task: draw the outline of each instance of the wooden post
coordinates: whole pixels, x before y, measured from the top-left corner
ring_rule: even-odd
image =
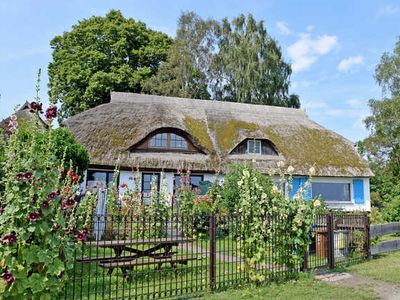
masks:
[[[331,213],[327,215],[327,232],[328,248],[327,246],[328,254],[328,264],[329,268],[333,269],[335,267],[334,256],[334,249],[335,251],[334,242],[334,217]]]
[[[364,251],[366,259],[367,259],[371,258],[370,243],[370,218],[367,213],[364,217]]]
[[[302,271],[305,272],[308,270],[308,260],[309,250],[307,246],[307,249],[305,253],[304,252],[303,260]]]
[[[209,228],[210,244],[210,262],[209,271],[210,289],[213,290],[215,289],[216,277],[216,251],[215,230],[215,215],[213,212],[210,216]]]

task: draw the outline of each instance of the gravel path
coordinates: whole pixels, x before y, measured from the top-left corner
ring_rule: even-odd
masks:
[[[383,281],[371,279],[369,278],[347,273],[326,272],[322,272],[316,276],[316,280],[324,281],[333,284],[346,286],[356,288],[364,288],[371,289],[377,295],[379,299],[386,300],[400,300],[400,287]]]

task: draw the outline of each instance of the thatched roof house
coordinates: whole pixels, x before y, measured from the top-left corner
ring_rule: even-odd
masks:
[[[269,106],[244,104],[114,92],[111,96],[111,102],[95,107],[70,118],[64,123],[87,149],[90,155],[91,164],[87,174],[87,183],[89,187],[94,186],[99,182],[107,184],[113,179],[113,166],[120,165],[119,181],[133,187],[134,178],[129,170],[139,163],[141,170],[140,182],[142,191],[145,196],[149,193],[151,184],[155,180],[160,184],[160,177],[165,176],[171,194],[179,185],[180,174],[175,171],[180,169],[193,171],[190,179],[193,186],[200,186],[205,182],[214,180],[213,174],[227,171],[229,164],[254,161],[257,168],[264,173],[278,173],[277,162],[284,161],[286,166],[293,166],[293,195],[306,181],[311,166],[316,170],[309,192],[310,197],[321,196],[330,203],[331,207],[349,210],[357,209],[370,210],[369,177],[374,175],[359,155],[351,142],[338,134],[310,120],[304,110]]]
[[[182,169],[206,172],[225,171],[229,163],[256,160],[256,165],[261,171],[268,173],[271,167],[276,167],[276,162],[282,160],[293,166],[297,175],[307,175],[310,167],[314,165],[318,176],[367,177],[372,175],[371,171],[355,150],[353,144],[342,136],[311,121],[303,110],[289,108],[167,97],[128,93],[112,92],[110,103],[104,104],[72,117],[65,122],[65,126],[74,132],[77,138],[89,151],[92,165],[105,166],[115,166],[117,159],[122,167],[130,167],[140,164],[142,168],[171,170]],[[156,151],[138,152],[132,150],[150,135],[162,128],[176,129],[183,132],[199,151],[195,153],[163,152]],[[233,154],[232,150],[245,139],[257,139],[270,141],[278,155],[267,155]]]

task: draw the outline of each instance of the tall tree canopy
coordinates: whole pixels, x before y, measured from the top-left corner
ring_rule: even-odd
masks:
[[[368,137],[361,143],[363,155],[366,155],[375,174],[375,178],[373,178],[371,187],[374,194],[372,194],[376,199],[371,199],[384,202],[378,204],[384,207],[384,211],[387,221],[394,221],[400,219],[400,37],[396,44],[393,54],[385,53],[382,55],[380,63],[377,66],[375,72],[375,78],[377,82],[382,88],[383,93],[388,96],[380,100],[372,99],[369,102],[372,115],[366,118],[365,123],[370,133]]]
[[[179,20],[177,34],[174,43],[169,52],[167,61],[159,70],[157,76],[150,79],[144,85],[145,92],[163,95],[178,96],[239,102],[294,107],[300,107],[299,96],[287,94],[290,83],[291,67],[283,59],[281,51],[276,41],[270,37],[266,30],[263,22],[257,22],[252,15],[245,16],[241,15],[230,22],[226,18],[220,22],[213,20],[204,20],[192,12],[182,14]]]
[[[72,27],[71,32],[65,32],[60,36],[56,36],[50,43],[53,50],[53,59],[48,68],[49,78],[49,94],[51,101],[63,103],[61,111],[64,118],[109,101],[110,91],[141,92],[143,80],[153,76],[157,71],[161,63],[166,59],[169,47],[172,41],[166,34],[149,29],[144,23],[124,18],[120,11],[112,10],[104,17],[92,17],[81,21]]]

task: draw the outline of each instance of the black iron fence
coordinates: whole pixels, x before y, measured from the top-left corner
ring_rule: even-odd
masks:
[[[240,229],[243,222],[240,216],[224,216],[200,214],[180,216],[172,213],[162,216],[156,214],[133,216],[95,215],[89,231],[93,233],[76,253],[74,269],[65,291],[65,299],[154,299],[184,296],[192,296],[210,290],[232,287],[246,283],[249,279],[245,267],[245,259],[246,247],[240,238]],[[296,251],[295,245],[290,245],[283,252],[273,245],[283,245],[285,236],[274,236],[271,240],[259,241],[266,251],[261,263],[257,265],[257,270],[265,277],[265,281],[288,278],[301,270],[323,267],[330,267],[364,258],[368,247],[368,236],[369,220],[367,216],[357,215],[339,215],[328,214],[315,216],[312,237],[313,241],[303,263],[294,266],[284,262],[288,252]],[[268,225],[272,229],[284,220],[270,219]]]

